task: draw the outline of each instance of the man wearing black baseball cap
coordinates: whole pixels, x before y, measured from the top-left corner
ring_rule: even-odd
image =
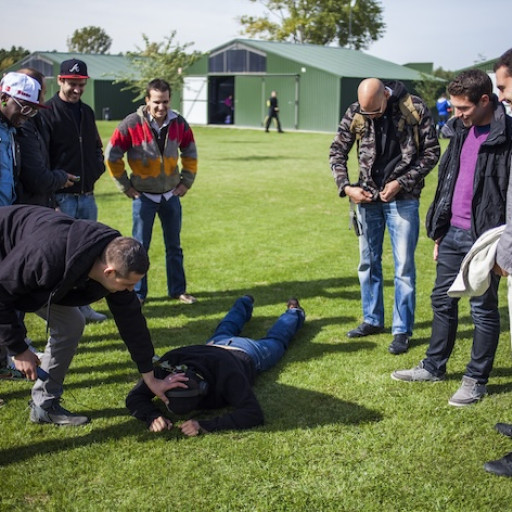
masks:
[[[56,200],[60,211],[78,219],[97,220],[97,207],[94,196],[94,185],[105,170],[101,139],[97,130],[94,113],[90,107],[81,101],[89,76],[86,63],[77,59],[69,59],[61,63],[58,77],[59,91],[46,104],[52,108],[45,112],[44,117],[49,147],[50,168],[61,169],[74,176],[75,185],[57,191]],[[90,306],[82,306],[80,309],[86,320],[100,322],[106,320],[106,316],[93,310]]]

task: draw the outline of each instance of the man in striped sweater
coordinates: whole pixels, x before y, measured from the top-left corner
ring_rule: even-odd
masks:
[[[186,283],[180,237],[182,214],[180,199],[188,192],[194,181],[197,169],[197,153],[193,133],[186,120],[180,115],[170,109],[171,87],[166,81],[157,78],[149,82],[146,90],[145,105],[126,117],[115,130],[107,147],[106,154],[107,167],[119,188],[128,198],[132,199],[133,211],[133,228],[132,235],[143,244],[144,248],[149,251],[154,221],[157,213],[161,221],[166,253],[167,285],[169,296],[187,304],[196,303],[196,298],[186,292]],[[145,277],[135,289],[140,301],[144,304],[148,291],[147,281]],[[131,174],[127,173],[123,157],[126,152]],[[177,164],[181,158],[181,170]]]

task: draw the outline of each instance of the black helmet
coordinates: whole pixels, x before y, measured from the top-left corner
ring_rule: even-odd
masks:
[[[183,373],[189,380],[183,383],[188,386],[185,388],[177,388],[166,391],[165,394],[169,401],[167,405],[167,409],[174,414],[181,415],[191,412],[193,410],[197,409],[199,404],[208,391],[208,384],[202,376],[192,368],[186,368],[185,370],[178,373]]]

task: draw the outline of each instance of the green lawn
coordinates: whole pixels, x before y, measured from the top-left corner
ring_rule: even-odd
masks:
[[[158,354],[178,346],[202,343],[237,297],[246,293],[255,296],[255,313],[245,333],[259,338],[282,311],[289,296],[299,296],[308,318],[279,366],[259,377],[255,389],[266,415],[266,426],[252,430],[186,438],[174,431],[160,435],[152,434],[126,413],[123,400],[138,376],[112,321],[88,326],[66,381],[64,407],[93,416],[92,424],[75,429],[30,424],[27,407],[31,383],[1,382],[0,396],[9,401],[0,411],[0,510],[51,511],[143,510],[236,511],[502,511],[511,509],[512,481],[485,473],[482,464],[512,450],[511,442],[493,431],[495,421],[512,421],[512,378],[505,289],[502,285],[502,338],[486,398],[479,405],[458,409],[446,403],[458,387],[470,353],[472,328],[467,301],[462,301],[460,331],[446,382],[421,384],[397,383],[390,378],[391,371],[416,365],[426,350],[431,322],[430,295],[436,269],[431,257],[432,245],[422,228],[417,254],[418,278],[416,327],[411,351],[399,357],[388,354],[389,332],[359,341],[348,340],[345,333],[362,320],[357,275],[358,252],[356,236],[348,228],[348,202],[338,199],[327,161],[332,134],[284,133],[222,128],[195,128],[201,167],[194,187],[182,202],[184,214],[182,237],[189,291],[200,300],[191,307],[167,300],[161,228],[156,227],[151,250],[150,295],[144,308]],[[131,202],[118,191],[107,174],[96,186],[100,220],[129,235],[131,231]],[[387,244],[385,259],[387,321],[391,318],[393,292],[391,255]],[[46,328],[40,319],[28,315],[29,334],[42,349]],[[421,207],[422,220],[434,192],[437,171],[430,174]],[[116,123],[100,122],[100,130],[106,141]],[[95,308],[107,312],[104,301]]]

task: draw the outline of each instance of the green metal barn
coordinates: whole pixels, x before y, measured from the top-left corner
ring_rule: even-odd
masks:
[[[251,127],[262,127],[267,111],[266,103],[272,90],[277,90],[281,122],[285,130],[306,130],[334,132],[346,108],[356,99],[357,87],[362,78],[401,79],[411,91],[423,75],[418,70],[373,57],[361,51],[332,47],[241,39],[235,39],[206,53],[184,73],[184,86],[182,91],[173,91],[172,105],[179,110],[191,124],[224,124],[226,120],[226,107],[223,100],[232,95],[234,110],[229,121],[236,126]],[[58,90],[57,78],[62,60],[77,58],[86,62],[90,78],[82,100],[93,108],[97,119],[121,119],[133,111],[140,102],[133,103],[135,95],[128,91],[122,91],[123,85],[114,83],[118,78],[134,72],[128,59],[122,55],[100,55],[53,52],[35,52],[13,65],[8,71],[31,66],[47,76],[47,99]]]
[[[410,90],[423,77],[419,71],[371,56],[361,51],[335,47],[239,39],[235,39],[208,52],[187,71],[182,98],[182,113],[192,124],[221,124],[226,122],[226,107],[223,101],[231,94],[234,100],[234,111],[230,120],[235,126],[262,127],[267,111],[266,102],[272,90],[277,90],[281,122],[285,130],[335,131],[340,119],[348,106],[356,99],[357,86],[362,79],[369,77],[402,80]]]

